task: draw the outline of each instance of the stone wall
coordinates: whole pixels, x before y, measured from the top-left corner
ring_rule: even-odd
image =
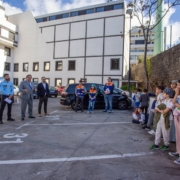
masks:
[[[179,80],[180,78],[180,44],[177,45],[167,50],[162,53],[157,55],[151,59],[152,69],[151,68],[151,73],[149,81],[150,87],[149,85],[149,90],[154,90],[156,85],[160,85],[169,86],[171,80]],[[132,72],[131,70],[132,76],[130,77],[134,80],[138,80],[139,81],[141,85],[139,86],[142,88],[144,88],[145,84],[145,75],[144,71],[143,64],[139,64],[136,66],[132,67]]]

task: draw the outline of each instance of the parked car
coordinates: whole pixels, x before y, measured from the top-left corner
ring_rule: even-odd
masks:
[[[49,86],[49,88],[50,92],[49,97],[53,97],[51,96],[57,97],[58,95],[58,90],[53,86]]]
[[[75,91],[75,86],[76,88],[77,84],[68,84],[64,89],[62,93],[62,95],[60,99],[60,104],[66,106],[71,106],[74,111],[75,109],[75,104],[76,100]],[[132,104],[132,100],[126,95],[121,93],[118,88],[115,88],[113,94],[113,108],[117,108],[121,110],[124,110],[128,108]],[[105,107],[104,96],[104,86],[105,85],[93,83],[96,85],[98,92],[98,94],[96,100],[95,108],[103,108]],[[87,108],[88,106],[88,102],[89,98],[87,93],[84,98],[84,107]],[[85,83],[83,84],[87,90],[89,90],[91,86],[91,83]],[[79,109],[81,109],[81,104],[79,101],[78,108]]]
[[[61,95],[65,87],[66,86],[60,86],[58,89],[58,93]]]

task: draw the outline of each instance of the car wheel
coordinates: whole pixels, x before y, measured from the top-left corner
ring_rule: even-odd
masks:
[[[74,101],[72,101],[71,106],[71,107],[74,111],[76,108],[76,102]],[[81,103],[79,101],[78,106],[78,108],[76,109],[80,110],[81,108]]]
[[[122,100],[118,102],[118,108],[119,110],[123,110],[127,109],[127,105],[128,107],[127,102],[126,100]]]

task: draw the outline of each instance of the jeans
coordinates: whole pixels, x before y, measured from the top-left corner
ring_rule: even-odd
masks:
[[[80,100],[81,102],[81,111],[85,110],[84,109],[84,97],[77,96],[76,99],[76,109],[75,109],[77,112],[78,108],[78,104]]]
[[[109,95],[104,94],[105,107],[105,111],[107,111],[108,109],[108,105],[109,103],[109,111],[112,111],[112,104],[113,94],[109,94]]]
[[[95,101],[93,101],[89,100],[88,112],[89,111],[91,110],[94,111]],[[92,107],[92,108],[91,109],[91,107]]]

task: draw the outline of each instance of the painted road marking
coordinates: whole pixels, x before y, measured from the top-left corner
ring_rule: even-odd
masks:
[[[84,125],[105,125],[120,124],[128,124],[132,122],[106,122],[104,123],[68,123],[62,124],[58,123],[54,124],[28,124],[25,126],[69,126]]]
[[[59,111],[57,110],[55,111],[54,111],[48,114],[52,114]]]
[[[15,129],[20,129],[25,126],[30,125],[28,124],[32,123],[36,121],[32,121],[29,123],[27,123]]]
[[[16,139],[16,141],[0,141],[0,144],[13,144],[18,143],[22,143],[24,142],[20,140],[22,139]]]
[[[28,136],[28,134],[24,133],[21,134],[21,135],[13,133],[10,133],[5,135],[2,137],[7,138],[24,138]]]
[[[154,153],[152,152],[141,152],[137,153],[133,153],[121,154],[109,155],[93,156],[77,157],[63,158],[59,158],[43,159],[37,159],[21,160],[10,160],[0,161],[0,165],[11,164],[17,164],[34,163],[40,163],[57,162],[63,162],[67,161],[65,162],[82,161],[96,160],[109,159],[122,158],[131,157],[135,157],[140,156],[151,155]]]

